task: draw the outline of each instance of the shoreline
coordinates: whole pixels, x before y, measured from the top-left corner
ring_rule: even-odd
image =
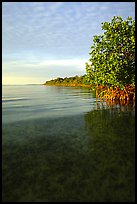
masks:
[[[127,103],[127,104],[132,101],[134,102],[135,100],[135,87],[130,87],[130,85],[129,85],[123,90],[118,89],[120,88],[114,88],[116,89],[109,88],[107,91],[106,87],[104,90],[104,87],[96,87],[96,100],[100,99],[100,101],[104,100],[105,101],[109,101],[113,102],[119,100],[120,104],[122,102],[123,104],[123,101]],[[69,87],[84,87],[90,89],[91,89],[92,86],[87,84],[44,84],[42,85],[48,86],[52,86]],[[100,93],[97,92],[99,91]],[[134,90],[131,90],[132,89]]]
[[[58,86],[71,87],[84,87],[91,88],[91,85],[81,84],[44,84],[42,85],[49,86]]]

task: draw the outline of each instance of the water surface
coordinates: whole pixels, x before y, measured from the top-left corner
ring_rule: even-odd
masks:
[[[134,111],[130,106],[126,107],[114,106],[116,107],[97,106],[94,94],[88,88],[62,87],[50,87],[38,85],[24,86],[3,86],[2,111],[2,178],[3,182],[2,195],[3,201],[12,202],[21,201],[70,202],[123,202],[134,201],[134,142],[135,132],[134,128],[135,124]]]
[[[93,107],[95,103],[95,98],[92,97],[91,91],[85,88],[79,89],[81,88],[63,87],[54,87],[38,85],[24,85],[16,86],[3,86],[2,95],[2,101],[3,121],[4,123],[22,120],[38,118],[53,118],[63,116],[70,116],[83,113],[90,110]]]

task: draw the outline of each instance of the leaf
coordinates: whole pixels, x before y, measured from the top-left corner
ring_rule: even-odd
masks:
[[[102,22],[102,29],[105,31],[103,35],[95,35],[93,39],[93,44],[91,47],[90,57],[89,61],[91,61],[94,66],[94,72],[92,68],[88,69],[86,69],[87,75],[88,73],[90,77],[91,75],[91,69],[92,71],[92,75],[91,79],[89,79],[92,84],[96,84],[107,83],[114,86],[118,84],[122,87],[125,82],[127,79],[127,72],[126,72],[128,69],[128,79],[129,83],[134,83],[135,79],[135,74],[133,74],[135,69],[135,53],[135,39],[135,21],[134,19],[133,21],[131,17],[128,17],[124,22],[120,16],[114,16],[111,22]],[[126,53],[128,54],[123,54]]]

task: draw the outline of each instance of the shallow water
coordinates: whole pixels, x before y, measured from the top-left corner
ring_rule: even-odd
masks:
[[[3,101],[2,106],[3,110],[2,121],[2,178],[3,182],[2,195],[2,200],[7,202],[26,201],[74,202],[121,202],[134,201],[134,182],[135,176],[134,167],[135,120],[134,111],[129,107],[123,109],[117,105],[116,108],[96,106],[96,101],[93,93],[86,88],[64,87],[49,87],[37,85],[24,86],[3,86]]]
[[[61,87],[54,87],[38,85],[22,85],[18,86],[3,86],[3,94],[2,100],[3,122],[6,123],[22,120],[38,118],[53,118],[63,116],[70,116],[83,113],[90,110],[94,105],[95,103],[95,98],[92,97],[91,91],[85,88],[79,89],[81,88]]]

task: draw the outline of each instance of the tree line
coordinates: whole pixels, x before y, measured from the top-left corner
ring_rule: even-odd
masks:
[[[89,86],[90,83],[87,81],[86,74],[82,76],[75,75],[77,76],[67,77],[63,78],[59,77],[55,79],[50,80],[45,82],[44,85],[49,85],[64,86]]]
[[[90,57],[88,62],[85,67],[86,71],[86,74],[82,76],[76,76],[67,78],[67,77],[63,78],[59,78],[52,80],[46,82],[45,85],[76,85],[74,86],[81,85],[85,85],[84,84],[89,86],[93,89],[97,89],[97,96],[104,96],[110,99],[131,99],[135,98],[135,20],[132,19],[132,17],[129,17],[125,20],[118,16],[114,16],[110,22],[102,22],[102,27],[101,27],[104,32],[102,35],[95,35],[93,38],[93,43],[91,47],[91,52],[89,53]],[[100,92],[98,95],[98,91]]]

